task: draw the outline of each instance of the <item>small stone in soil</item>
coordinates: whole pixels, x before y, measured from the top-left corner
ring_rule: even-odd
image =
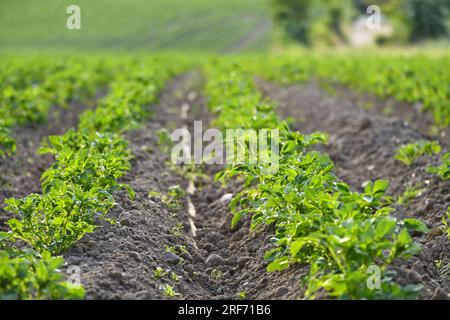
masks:
[[[448,300],[448,295],[445,291],[440,288],[436,288],[436,290],[434,292],[432,297],[430,298],[433,300]]]
[[[209,252],[214,251],[218,250],[217,249],[214,245],[210,243],[207,243],[203,245],[203,249]]]
[[[228,249],[224,248],[223,248],[219,250],[219,254],[220,256],[225,257],[229,256],[230,252]]]
[[[205,236],[206,241],[211,242],[209,243],[215,244],[219,242],[219,241],[223,239],[223,238],[219,233],[215,232],[209,232],[211,233],[207,233]]]
[[[207,259],[205,263],[206,263],[207,266],[213,267],[217,266],[225,264],[224,263],[224,259],[220,256],[216,254],[211,254]]]
[[[66,263],[69,265],[76,265],[80,263],[81,262],[81,258],[77,256],[72,256],[67,259],[66,258]]]
[[[421,278],[419,274],[415,271],[413,270],[411,270],[407,272],[407,275],[408,279],[414,283],[419,283],[421,282]]]
[[[230,257],[227,262],[228,262],[228,265],[233,266],[235,266],[236,265],[238,260],[237,256],[234,255]]]
[[[372,121],[367,117],[363,117],[359,122],[359,127],[361,131],[365,130],[371,127],[372,125]]]
[[[133,258],[138,261],[141,261],[142,260],[140,255],[139,253],[135,251],[131,251],[130,253],[129,251],[129,255]]]
[[[249,251],[251,252],[255,252],[259,249],[260,245],[261,244],[257,241],[253,241],[249,242],[247,246]]]
[[[113,271],[115,272],[110,273],[110,278],[114,280],[121,281],[123,280],[124,275],[125,274],[118,271]]]
[[[279,297],[283,296],[289,292],[289,290],[288,289],[284,287],[280,287],[280,289],[279,287],[275,293],[275,296],[278,297]]]
[[[172,264],[176,264],[180,262],[181,260],[181,258],[177,255],[171,252],[165,252],[163,256],[167,263]]]
[[[224,248],[228,247],[228,242],[226,240],[222,240],[218,242],[217,243],[217,247],[221,249]]]

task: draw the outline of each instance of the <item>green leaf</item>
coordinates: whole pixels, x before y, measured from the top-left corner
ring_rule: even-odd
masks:
[[[427,233],[429,232],[429,228],[422,222],[416,219],[404,219],[403,222],[406,228],[411,231],[412,230],[423,233]]]
[[[298,253],[303,247],[306,243],[303,239],[298,239],[290,244],[290,251],[292,255],[292,256],[296,256]]]
[[[413,241],[412,240],[407,229],[405,228],[401,230],[398,236],[397,241],[400,246],[404,246],[409,244]]]
[[[236,212],[233,216],[231,223],[231,228],[234,229],[235,229],[237,225],[245,215],[246,213],[246,211],[245,210],[241,210],[237,212]]]
[[[336,184],[338,190],[343,193],[349,193],[350,191],[350,189],[348,185],[342,182]]]
[[[289,266],[289,261],[288,257],[283,257],[277,259],[271,263],[269,264],[267,268],[268,272],[281,271],[287,269]]]
[[[384,219],[383,219],[377,224],[375,232],[375,236],[377,239],[381,239],[387,235],[389,235],[394,229],[396,225],[396,221],[386,218]]]

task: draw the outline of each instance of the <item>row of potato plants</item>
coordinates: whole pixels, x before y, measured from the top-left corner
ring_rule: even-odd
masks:
[[[133,199],[133,190],[127,185],[118,181],[130,168],[132,155],[127,146],[127,142],[120,134],[135,127],[149,114],[148,107],[156,101],[165,81],[181,68],[182,64],[176,66],[168,59],[154,58],[141,63],[137,60],[128,60],[115,66],[114,79],[110,86],[108,95],[100,101],[96,109],[85,111],[81,116],[78,130],[72,129],[62,136],[51,136],[38,152],[52,154],[55,160],[51,167],[42,174],[42,193],[32,194],[20,199],[11,198],[6,200],[6,210],[15,213],[18,217],[7,221],[11,231],[1,234],[0,243],[4,250],[0,251],[0,258],[2,262],[0,269],[0,298],[29,299],[61,299],[82,298],[84,294],[81,287],[62,281],[62,275],[55,270],[64,262],[61,257],[55,257],[65,252],[86,234],[94,231],[102,220],[112,221],[106,215],[115,205],[114,192],[125,188]]]
[[[372,93],[383,99],[394,98],[399,101],[419,104],[421,111],[428,111],[432,114],[437,125],[446,126],[450,125],[450,71],[450,55],[437,56],[428,54],[420,54],[404,56],[396,54],[375,55],[367,54],[338,54],[334,55],[324,54],[311,54],[274,56],[257,59],[249,59],[249,63],[256,72],[265,78],[284,84],[289,84],[305,82],[314,77],[320,78],[326,85],[333,84],[342,84],[362,92]]]
[[[404,145],[398,148],[395,158],[397,160],[408,166],[412,164],[420,157],[426,155],[430,156],[439,154],[442,150],[442,148],[438,141],[419,140],[414,142]],[[436,175],[443,180],[450,180],[450,153],[448,152],[443,154],[438,165],[434,166],[428,166],[426,169],[427,172],[432,173]]]
[[[101,61],[93,59],[83,59],[79,60],[73,59],[52,59],[39,57],[30,60],[7,58],[0,63],[0,157],[10,156],[16,151],[16,144],[11,131],[13,127],[36,123],[40,124],[47,121],[47,116],[53,105],[66,109],[73,100],[86,104],[94,97],[97,89],[106,83],[109,76],[106,72],[105,67]]]
[[[426,225],[415,219],[398,220],[391,215],[390,199],[385,194],[389,181],[380,180],[367,183],[362,193],[356,192],[333,174],[333,163],[328,155],[314,150],[314,145],[326,143],[326,136],[320,133],[305,135],[290,130],[287,123],[277,117],[274,103],[264,99],[254,85],[252,75],[239,65],[217,62],[206,68],[208,78],[206,90],[211,110],[217,117],[214,123],[223,129],[238,128],[246,129],[279,128],[279,170],[272,173],[265,163],[249,164],[228,164],[226,169],[217,175],[218,179],[229,179],[236,176],[244,178],[246,188],[232,199],[231,208],[235,212],[231,227],[236,228],[243,217],[251,215],[251,229],[256,230],[264,224],[275,224],[276,232],[272,239],[274,248],[266,253],[265,258],[268,262],[268,272],[280,271],[296,263],[309,265],[309,274],[304,278],[306,289],[303,294],[304,298],[335,298],[354,299],[413,298],[421,288],[417,285],[400,286],[395,281],[395,276],[390,266],[394,260],[402,258],[406,259],[419,252],[421,248],[411,237],[411,232],[428,232]],[[379,287],[374,289],[366,284],[375,265],[381,272]]]

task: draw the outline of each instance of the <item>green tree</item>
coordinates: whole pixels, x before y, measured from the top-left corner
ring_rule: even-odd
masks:
[[[446,35],[448,31],[447,28],[447,23],[449,16],[450,0],[407,0],[410,15],[411,31],[411,40],[419,40],[429,38],[435,38]]]
[[[298,41],[308,45],[319,43],[333,44],[346,42],[345,31],[345,26],[351,19],[353,12],[353,0],[331,0],[327,1],[311,0],[271,0],[272,6],[274,10],[274,19],[286,32],[289,36]]]

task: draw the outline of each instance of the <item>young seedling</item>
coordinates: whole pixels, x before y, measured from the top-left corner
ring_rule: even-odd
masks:
[[[440,276],[445,279],[446,278],[450,280],[450,263],[446,263],[442,260],[436,260],[435,263],[436,268]]]
[[[244,291],[240,292],[239,292],[237,296],[237,299],[240,300],[246,300],[248,296],[248,293]]]
[[[170,197],[169,201],[177,200],[184,196],[186,193],[184,189],[180,186],[178,185],[174,185],[170,187],[169,187],[167,192],[169,197]]]
[[[158,140],[158,144],[160,148],[160,150],[164,153],[170,153],[171,149],[173,145],[173,141],[171,139],[169,132],[166,128],[162,128],[157,131]]]
[[[397,197],[396,202],[397,204],[402,205],[406,205],[412,200],[422,195],[422,194],[426,189],[421,187],[424,186],[420,183],[416,185],[408,185],[406,189],[403,194]]]
[[[182,245],[179,245],[178,244],[177,249],[180,253],[181,254],[188,254],[188,250],[187,250],[186,246]]]
[[[176,247],[174,246],[170,246],[166,245],[165,247],[166,251],[172,253],[177,254],[179,253]]]
[[[175,291],[174,287],[168,284],[162,284],[160,288],[163,292],[163,294],[167,297],[172,298],[174,298],[181,295]]]
[[[173,246],[168,246],[166,245],[165,247],[166,251],[177,255],[184,254],[188,253],[188,251],[185,246],[181,245]],[[184,258],[180,258],[180,260],[179,264],[182,264],[186,261],[185,260]]]
[[[209,181],[209,176],[202,170],[203,166],[204,165],[197,165],[193,163],[191,164],[179,165],[175,165],[172,161],[168,161],[166,164],[170,169],[173,172],[189,181],[196,182],[201,182],[205,181],[205,182]]]
[[[166,276],[168,272],[164,269],[160,267],[156,267],[153,272],[154,277],[158,279],[160,279],[165,276]]]
[[[162,199],[164,197],[163,193],[162,193],[158,191],[150,191],[148,195],[151,198]]]
[[[168,188],[167,195],[157,191],[150,191],[149,193],[149,197],[161,200],[167,207],[171,212],[175,212],[179,210],[181,207],[181,203],[180,198],[184,196],[185,192],[179,185],[175,185]]]

